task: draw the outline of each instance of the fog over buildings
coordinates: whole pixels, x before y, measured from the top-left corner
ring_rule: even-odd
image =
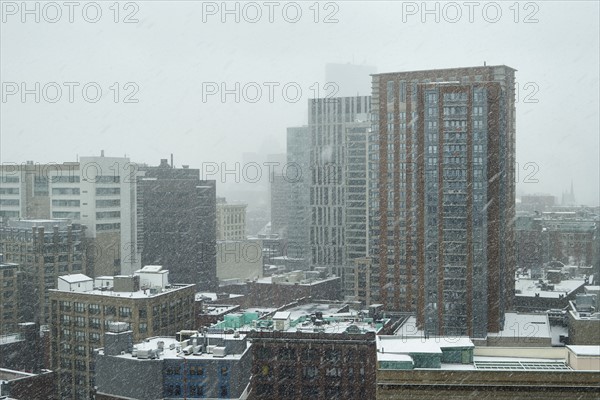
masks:
[[[176,7],[162,2],[140,2],[118,13],[120,22],[128,17],[136,23],[114,23],[115,12],[105,5],[98,23],[86,23],[79,8],[73,14],[73,23],[68,23],[68,9],[63,7],[63,17],[56,23],[47,23],[40,8],[40,23],[35,23],[33,14],[22,24],[22,10],[3,12],[1,73],[3,82],[26,82],[29,89],[36,83],[58,82],[63,88],[63,98],[55,103],[35,102],[31,94],[23,104],[18,94],[1,102],[1,162],[51,162],[76,161],[77,155],[96,155],[101,148],[112,154],[151,164],[170,152],[176,155],[175,164],[200,168],[204,162],[243,162],[242,153],[258,152],[264,155],[284,152],[286,127],[305,124],[308,99],[334,93],[325,83],[333,78],[345,82],[344,77],[332,78],[333,68],[325,74],[326,64],[353,64],[378,73],[467,66],[505,64],[517,69],[518,94],[517,129],[518,193],[542,192],[557,196],[573,182],[580,203],[598,204],[598,92],[598,3],[590,2],[519,3],[518,14],[503,3],[499,19],[489,6],[483,15],[484,3],[471,11],[460,4],[461,18],[455,18],[454,10],[437,2],[438,13],[425,14],[419,2],[345,2],[322,4],[315,24],[315,11],[303,4],[301,19],[291,24],[282,17],[283,5],[274,10],[271,24],[267,7],[262,6],[262,19],[252,24],[253,10],[239,6],[239,14],[224,14],[219,2],[189,2]],[[233,94],[221,102],[221,83],[231,90],[236,84],[259,83],[263,96],[254,103],[241,100],[236,103]],[[81,88],[88,82],[98,82],[104,95],[96,104],[82,100]],[[286,83],[297,83],[303,92],[297,102],[286,101],[281,90]],[[203,97],[203,83],[216,83],[220,93]],[[79,82],[73,103],[68,102],[68,89],[63,82]],[[218,11],[203,13],[203,3],[217,5]],[[270,103],[268,81],[277,83]],[[121,88],[117,104],[114,100],[114,82]],[[338,95],[357,95],[342,87]],[[127,94],[138,103],[124,103]],[[289,88],[289,98],[295,101],[294,89]],[[248,86],[248,98],[256,95]],[[52,10],[47,10],[48,19],[53,18]]]
[[[514,398],[596,398],[600,390],[600,83],[600,4],[596,2],[157,2],[0,2],[0,400],[83,399],[111,400],[167,398],[271,399]]]

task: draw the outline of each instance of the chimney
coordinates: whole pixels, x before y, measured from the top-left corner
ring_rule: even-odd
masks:
[[[101,150],[101,157],[104,157],[104,150]]]

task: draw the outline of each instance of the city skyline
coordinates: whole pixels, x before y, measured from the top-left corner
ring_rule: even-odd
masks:
[[[393,399],[401,397],[594,398],[600,391],[600,69],[600,1],[433,2],[348,0],[303,2],[205,1],[50,2],[1,0],[0,5],[0,397],[12,400],[205,398],[236,399]]]
[[[517,69],[518,94],[517,127],[521,131],[516,144],[519,171],[517,192],[545,192],[557,196],[573,182],[581,204],[598,204],[598,104],[598,28],[596,18],[599,4],[583,1],[572,7],[560,2],[540,3],[537,11],[520,4],[519,15],[502,2],[502,19],[488,23],[478,9],[471,24],[464,9],[462,19],[452,24],[442,11],[437,24],[434,15],[409,14],[399,4],[385,3],[339,2],[334,16],[338,23],[314,23],[307,3],[302,20],[294,25],[278,18],[272,24],[225,21],[209,15],[203,24],[201,5],[167,8],[158,3],[140,2],[136,24],[113,24],[111,10],[104,10],[104,19],[95,25],[76,19],[73,24],[24,23],[9,14],[2,26],[2,76],[4,101],[0,105],[0,160],[20,163],[32,159],[42,162],[75,161],[77,155],[97,154],[101,148],[118,157],[126,153],[131,159],[150,164],[170,153],[176,154],[176,165],[241,161],[243,152],[280,153],[284,151],[286,127],[301,125],[306,119],[308,98],[329,96],[334,90],[324,82],[327,63],[373,65],[379,73],[465,66],[508,64]],[[63,99],[55,103],[46,102],[44,95],[37,104],[31,94],[23,104],[19,95],[9,95],[12,81],[32,89],[36,83],[58,82],[63,89]],[[259,83],[263,97],[255,103],[249,102],[250,90],[236,103],[232,94],[223,103],[219,94],[209,95],[202,88],[234,87],[237,81],[241,87],[250,82]],[[84,101],[80,96],[69,104],[65,82],[98,82],[105,96],[97,104]],[[286,101],[280,90],[287,82],[299,85],[303,92],[297,102]],[[368,41],[352,27],[377,20],[369,34],[377,40]],[[335,51],[319,44],[319,38],[327,34],[336,42]],[[272,103],[268,98],[268,82],[278,83]],[[19,138],[24,135],[39,138],[23,146]],[[211,41],[204,38],[206,28],[217,33]],[[273,43],[269,52],[259,47],[256,42]],[[320,10],[320,22],[335,9]],[[112,54],[118,62],[106,62],[103,54]],[[159,54],[166,61],[154,64],[152,56]],[[139,102],[125,103],[125,96],[137,92],[130,98]],[[47,67],[41,70],[36,66],[42,58]],[[94,40],[101,31],[106,43]],[[114,101],[118,82],[119,102]],[[280,37],[272,37],[274,31],[281,32]],[[578,39],[588,32],[587,41]],[[418,40],[404,41],[409,35]],[[124,87],[130,81],[138,86]],[[442,34],[445,41],[434,40]],[[19,36],[19,42],[7,40]]]

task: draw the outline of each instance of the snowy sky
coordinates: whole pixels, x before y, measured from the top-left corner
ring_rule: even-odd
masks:
[[[371,1],[239,3],[228,2],[229,14],[224,13],[222,2],[168,1],[106,2],[77,2],[75,6],[28,2],[29,15],[20,2],[2,1],[2,22],[0,26],[0,70],[2,85],[0,152],[1,162],[53,162],[74,161],[76,156],[98,155],[103,148],[107,156],[128,156],[134,161],[154,164],[174,152],[176,165],[188,164],[199,169],[203,162],[235,163],[247,152],[284,153],[286,127],[306,124],[308,100],[318,88],[320,96],[325,96],[325,64],[330,63],[369,64],[384,72],[468,66],[505,64],[518,70],[519,96],[517,107],[517,159],[519,163],[519,192],[547,192],[558,196],[573,181],[578,202],[598,204],[599,160],[599,2],[483,2],[427,3],[432,13],[425,13],[421,2],[375,2]],[[209,94],[224,85],[233,90],[238,81],[240,101],[236,104],[234,95]],[[524,182],[535,168],[526,163],[534,163],[539,167],[532,177],[539,182]],[[23,89],[33,90],[23,99]],[[103,96],[95,99],[98,87]],[[256,86],[263,91],[258,99]]]

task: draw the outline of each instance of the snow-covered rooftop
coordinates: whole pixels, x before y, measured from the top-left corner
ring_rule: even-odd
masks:
[[[566,295],[579,288],[585,283],[584,279],[578,279],[564,280],[554,285],[554,291],[542,290],[537,280],[524,278],[520,278],[515,282],[516,296],[533,297],[539,294],[539,297],[550,298],[559,298],[560,295]]]
[[[591,356],[600,357],[600,344],[598,345],[567,345],[566,347],[572,351],[574,353],[579,356]]]
[[[83,274],[71,274],[69,275],[63,275],[58,278],[66,282],[71,283],[86,282],[93,281],[93,279]]]

